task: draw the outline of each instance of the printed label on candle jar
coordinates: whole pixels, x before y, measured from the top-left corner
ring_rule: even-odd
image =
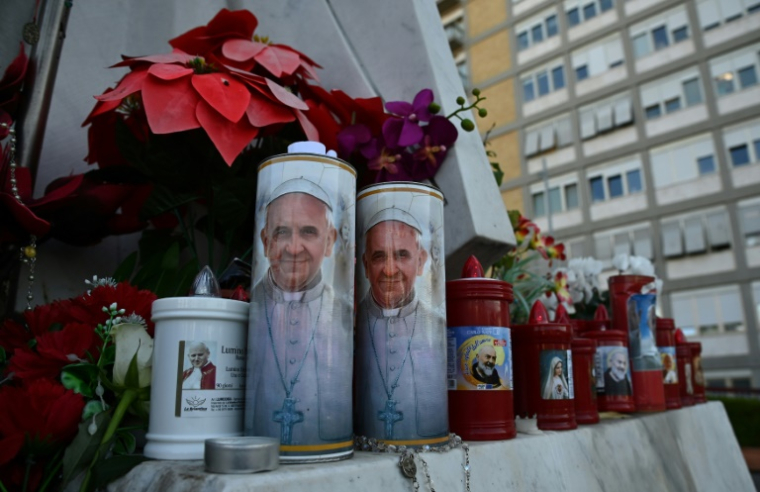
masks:
[[[661,359],[663,375],[663,384],[678,384],[678,373],[677,366],[676,347],[674,346],[658,347]]]
[[[243,413],[245,400],[244,396],[246,373],[246,347],[233,346],[217,340],[181,340],[178,345],[178,360],[175,417],[229,416]]]
[[[629,347],[632,370],[636,372],[662,370],[661,362],[654,335],[656,295],[652,294],[634,294],[628,300],[626,306],[626,312],[629,334]]]
[[[510,328],[504,327],[492,327],[470,326],[470,327],[447,328],[448,368],[448,390],[513,390]]]
[[[540,367],[541,394],[543,399],[574,399],[574,394],[572,360],[571,350],[542,350],[539,357]]]
[[[599,395],[614,396],[632,396],[632,389],[628,351],[626,347],[622,346],[599,346],[596,351],[595,358],[596,372],[597,376],[596,381],[597,386],[596,390]]]

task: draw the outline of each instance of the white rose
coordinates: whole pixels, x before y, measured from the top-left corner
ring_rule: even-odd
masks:
[[[132,359],[137,354],[138,379],[140,389],[151,385],[153,340],[147,332],[145,325],[124,323],[114,326],[111,331],[115,345],[115,361],[113,371],[113,382],[118,385],[123,386],[127,372]]]

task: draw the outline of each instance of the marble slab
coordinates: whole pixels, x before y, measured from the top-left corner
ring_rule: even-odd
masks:
[[[573,431],[520,434],[512,441],[470,443],[471,491],[605,491],[628,492],[655,491],[710,491],[753,492],[755,488],[722,404],[712,402],[694,407],[657,414],[642,414],[619,420],[606,420],[597,425],[583,426]],[[288,491],[337,492],[358,490],[367,492],[414,491],[411,482],[400,473],[397,456],[357,452],[353,459],[335,463],[281,466],[278,470],[252,475],[218,475],[204,473],[202,461],[147,461],[108,487],[109,492],[130,491],[170,492],[190,490],[199,492]],[[442,492],[464,491],[463,450],[457,449],[446,453],[426,453],[422,455],[428,465],[436,490]],[[418,478],[421,490],[428,490],[418,461]]]

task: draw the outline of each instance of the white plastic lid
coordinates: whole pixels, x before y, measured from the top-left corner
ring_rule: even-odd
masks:
[[[310,141],[303,141],[299,142],[294,142],[288,146],[288,153],[305,153],[323,155],[327,154],[326,146],[320,142]]]

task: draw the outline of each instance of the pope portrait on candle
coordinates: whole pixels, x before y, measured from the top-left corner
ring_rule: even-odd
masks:
[[[296,178],[285,181],[274,189],[266,203],[266,219],[259,236],[268,265],[265,275],[252,289],[249,345],[256,368],[249,367],[246,432],[253,435],[279,437],[282,445],[316,445],[349,441],[352,437],[351,403],[352,359],[352,306],[335,294],[331,285],[325,281],[322,270],[326,260],[331,259],[338,234],[334,225],[332,200],[320,185],[306,178]]]
[[[363,296],[358,309],[355,365],[357,373],[357,430],[358,434],[385,440],[422,440],[447,434],[446,389],[446,350],[430,350],[440,345],[438,338],[445,334],[445,321],[429,304],[415,287],[416,279],[423,274],[429,254],[422,243],[422,228],[416,218],[402,209],[390,207],[379,211],[368,220],[364,227],[364,248],[360,258],[369,287]]]

